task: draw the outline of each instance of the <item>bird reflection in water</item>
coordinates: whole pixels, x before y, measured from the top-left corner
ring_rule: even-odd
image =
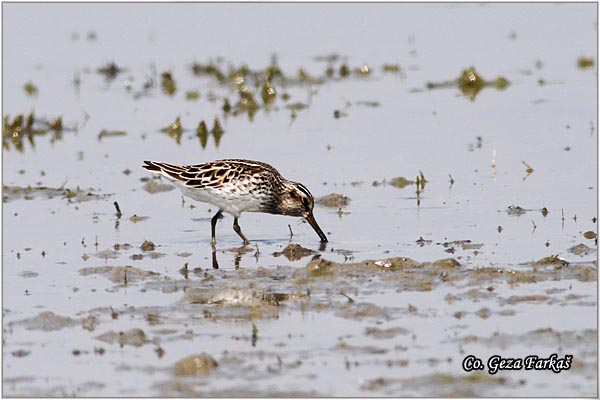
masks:
[[[245,246],[228,249],[228,252],[234,253],[234,267],[236,270],[239,269],[242,258],[242,255],[254,252],[254,256],[257,263],[259,259],[260,252],[257,244],[255,248],[245,245]],[[216,245],[212,244],[212,265],[213,269],[219,269],[219,265],[217,257],[217,250]]]
[[[227,251],[234,254],[234,267],[236,270],[239,269],[242,258],[243,255],[251,253],[255,259],[258,264],[260,253],[261,253],[257,243],[255,248],[247,245],[242,246],[228,249]],[[216,245],[212,244],[212,265],[213,269],[219,269],[219,265],[217,257],[217,250]],[[319,251],[324,251],[326,248],[327,242],[321,242],[319,246]]]

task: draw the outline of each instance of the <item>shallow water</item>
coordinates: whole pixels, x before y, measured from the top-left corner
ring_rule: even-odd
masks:
[[[9,396],[539,396],[597,396],[597,244],[583,233],[597,230],[597,68],[578,69],[579,57],[597,58],[595,4],[426,4],[272,4],[88,5],[5,4],[3,117],[35,112],[37,127],[62,115],[65,130],[24,139],[19,152],[10,138],[3,140],[3,394]],[[144,159],[189,164],[230,157],[256,159],[273,164],[285,177],[304,183],[317,198],[336,192],[351,198],[343,209],[315,206],[315,217],[331,241],[321,251],[314,231],[297,218],[245,213],[239,223],[253,244],[243,250],[228,215],[217,224],[217,252],[210,247],[210,220],[215,207],[184,199],[177,190],[151,194],[144,188],[150,175],[140,167]],[[239,96],[232,85],[192,74],[191,64],[214,61],[263,71],[274,54],[284,75],[295,78],[301,66],[312,77],[323,77],[328,64],[314,57],[337,53],[334,78],[310,84],[293,79],[275,86],[278,96],[270,108],[264,107],[259,90],[247,81],[260,106],[253,117],[222,112],[224,96],[235,106]],[[558,374],[548,371],[463,372],[461,365],[465,356],[547,357],[573,354],[573,367]],[[456,87],[428,90],[427,84],[454,80],[471,65],[488,81],[504,76],[511,84],[503,90],[485,86],[472,101]],[[177,362],[200,353],[214,358],[218,367],[190,377],[177,375]],[[210,130],[216,117],[225,131],[218,143],[210,134],[204,149],[195,129],[203,119]],[[279,254],[290,242],[317,252],[296,261]],[[418,194],[415,183],[399,189],[389,183],[398,176],[414,181],[421,171],[428,181]],[[178,89],[173,97],[161,93],[161,72],[170,71]],[[111,81],[95,71],[113,61],[126,70]],[[344,62],[353,70],[368,64],[370,76],[338,77]],[[179,141],[162,131],[179,116],[184,129]],[[38,95],[29,97],[22,87],[29,80],[38,87]],[[396,269],[393,257],[407,257],[417,262]],[[383,72],[385,63],[400,65],[400,73]],[[139,249],[146,239],[157,245],[153,252]],[[185,100],[189,90],[199,91],[199,101]],[[110,343],[97,338],[112,331],[117,339]],[[286,106],[298,102],[308,107],[294,112]],[[124,131],[126,135],[100,136],[102,131]],[[141,87],[151,78],[155,86],[144,92]],[[456,261],[431,265],[433,261],[450,258]],[[117,201],[123,214],[117,217],[113,202]],[[556,254],[560,258],[533,263]],[[319,259],[341,264],[319,264]]]

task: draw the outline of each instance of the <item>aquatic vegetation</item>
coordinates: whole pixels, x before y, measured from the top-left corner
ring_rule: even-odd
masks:
[[[296,102],[294,103],[288,104],[287,103],[286,108],[293,111],[299,111],[304,110],[308,108],[308,105],[304,103],[300,102]]]
[[[273,79],[278,79],[285,80],[285,78],[283,72],[274,60],[265,70],[264,79],[269,82],[275,80]]]
[[[183,131],[183,127],[179,116],[178,116],[175,121],[166,127],[160,130],[163,132],[166,132],[171,137],[175,139],[178,144],[181,144],[181,139]]]
[[[10,149],[10,143],[18,152],[24,152],[25,149],[23,139],[26,139],[30,144],[33,150],[35,147],[35,138],[41,136],[51,133],[50,140],[51,143],[63,139],[63,131],[75,131],[76,128],[63,126],[63,122],[62,117],[57,117],[49,121],[36,118],[33,111],[26,116],[23,114],[18,114],[11,120],[10,116],[3,117],[3,147],[6,151]]]
[[[163,93],[171,97],[175,95],[177,89],[176,88],[176,84],[170,72],[166,71],[161,74],[161,85]]]
[[[98,138],[99,142],[100,141],[104,138],[109,137],[119,137],[126,136],[127,132],[119,130],[108,130],[104,129],[99,133]]]
[[[231,112],[231,106],[228,98],[224,98],[222,109],[225,114]]]
[[[396,64],[385,63],[382,68],[384,72],[396,73],[400,73],[401,72],[401,68],[400,65]]]
[[[578,68],[582,70],[591,68],[593,67],[595,63],[593,58],[581,57],[577,60],[577,64]]]
[[[266,80],[262,87],[261,94],[263,101],[265,105],[270,105],[274,103],[276,97],[276,93],[275,88],[272,83],[268,80]]]
[[[347,64],[343,64],[339,69],[339,73],[340,77],[344,78],[349,76],[350,74],[350,69]]]
[[[198,101],[196,100],[200,99],[200,94],[198,91],[192,90],[194,91],[187,91],[186,94],[186,100],[191,101]]]
[[[30,81],[28,81],[23,87],[26,93],[29,97],[32,97],[37,96],[38,92],[38,87],[35,85]]]
[[[239,99],[233,111],[233,115],[237,115],[241,113],[247,113],[250,121],[252,121],[256,113],[260,108],[260,107],[254,98],[253,94],[246,86],[242,86],[238,91]]]
[[[372,70],[371,69],[368,65],[365,64],[357,68],[355,71],[356,74],[361,77],[366,77],[370,75],[371,75]]]
[[[505,77],[499,77],[492,81],[488,81],[482,78],[472,66],[462,72],[460,76],[455,81],[447,81],[435,83],[436,82],[429,82],[425,85],[427,89],[458,87],[464,95],[473,101],[483,88],[488,87],[495,87],[496,89],[501,91],[506,89],[510,83]]]
[[[113,81],[118,75],[124,71],[123,69],[118,66],[115,62],[110,62],[104,66],[97,69],[97,73],[98,73],[104,76],[106,81],[109,82]]]
[[[192,67],[192,71],[195,75],[204,76],[211,76],[217,79],[217,81],[221,83],[225,82],[225,76],[219,67],[210,61],[208,64],[193,63]]]
[[[63,126],[62,117],[57,117],[57,118],[48,123],[48,127],[52,130],[57,131],[61,131],[63,130]]]

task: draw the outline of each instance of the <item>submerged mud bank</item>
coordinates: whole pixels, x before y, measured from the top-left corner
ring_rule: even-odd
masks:
[[[140,268],[86,267],[80,271],[85,281],[97,274],[107,274],[114,286],[104,289],[109,293],[139,293],[148,305],[158,295],[171,299],[162,305],[115,306],[95,308],[64,317],[47,310],[32,318],[11,322],[6,333],[13,358],[32,359],[45,352],[33,343],[10,344],[27,329],[37,331],[51,343],[65,341],[52,333],[57,330],[67,333],[77,344],[75,349],[65,348],[61,357],[89,358],[102,365],[125,351],[129,353],[149,349],[157,366],[141,368],[160,381],[152,387],[152,393],[175,396],[228,394],[238,396],[252,393],[274,393],[264,385],[250,390],[250,382],[259,379],[270,382],[283,374],[299,374],[300,381],[314,382],[327,379],[319,364],[328,370],[369,372],[363,380],[340,392],[387,396],[399,393],[457,396],[469,395],[478,396],[534,390],[538,377],[493,376],[484,372],[460,373],[456,368],[468,352],[498,349],[507,354],[517,352],[523,346],[544,354],[569,349],[575,360],[570,373],[585,379],[595,379],[593,356],[597,341],[597,331],[590,329],[568,329],[537,324],[531,316],[546,312],[547,306],[595,308],[596,262],[569,262],[553,257],[521,264],[515,270],[464,265],[454,258],[420,262],[404,257],[395,257],[343,263],[328,261],[322,253],[312,255],[303,268],[283,266],[265,268],[228,270],[205,269],[202,274],[167,276]],[[318,331],[325,318],[340,326],[321,351],[312,350],[306,340]],[[461,334],[441,340],[441,350],[431,352],[432,339],[419,327],[423,324],[440,333],[449,329]],[[523,333],[491,332],[478,321],[498,327],[512,319],[522,321]],[[6,382],[15,394],[32,384],[27,380]],[[303,393],[300,385],[292,385],[290,393]],[[291,323],[288,329],[277,328],[282,320]],[[337,355],[344,360],[341,364],[329,362]],[[137,370],[130,361],[123,368]],[[127,283],[120,278],[129,270]],[[222,383],[234,376],[233,385]],[[440,372],[438,365],[454,372]],[[435,301],[410,293],[422,293]],[[415,370],[411,377],[406,376],[408,369]],[[419,382],[427,382],[425,392]]]

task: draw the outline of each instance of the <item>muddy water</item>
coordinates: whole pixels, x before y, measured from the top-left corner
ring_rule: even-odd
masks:
[[[87,5],[5,4],[3,117],[8,118],[3,134],[3,394],[10,396],[532,396],[597,396],[597,151],[597,69],[577,67],[580,57],[596,59],[596,5],[410,5],[255,5]],[[295,218],[258,214],[244,214],[239,223],[253,244],[243,249],[227,215],[218,225],[216,250],[210,247],[210,220],[215,208],[185,199],[165,181],[154,179],[139,166],[146,159],[186,164],[230,157],[257,159],[274,164],[285,177],[303,182],[317,198],[334,193],[345,196],[348,204],[316,205],[315,217],[331,240],[323,250],[310,226]],[[559,372],[529,370],[464,372],[461,363],[470,354],[486,362],[494,354],[512,358],[547,357],[573,355],[570,369]],[[274,74],[273,55],[282,75],[272,77],[276,98],[261,96],[265,73]],[[471,66],[485,82],[459,86],[456,80]],[[225,75],[221,81],[207,67],[210,63]],[[213,134],[215,117],[224,132]],[[203,120],[209,134],[196,131]],[[232,110],[222,110],[226,97]]]

